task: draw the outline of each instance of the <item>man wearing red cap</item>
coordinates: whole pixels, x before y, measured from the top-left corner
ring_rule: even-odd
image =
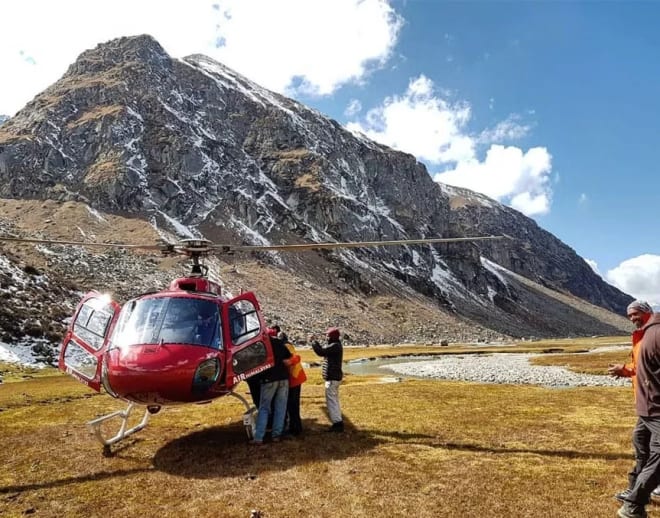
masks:
[[[314,351],[318,355],[324,358],[322,366],[322,375],[325,382],[325,394],[326,402],[329,418],[332,424],[328,431],[335,432],[343,432],[344,428],[339,399],[339,386],[343,377],[342,365],[343,359],[343,348],[340,338],[340,330],[334,326],[326,330],[327,343],[322,345],[317,341],[315,336],[310,336],[310,341]]]

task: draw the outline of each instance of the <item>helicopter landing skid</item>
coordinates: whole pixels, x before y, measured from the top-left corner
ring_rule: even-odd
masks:
[[[139,424],[127,430],[128,420],[130,415],[136,403],[130,403],[125,410],[121,410],[110,413],[88,422],[88,425],[94,433],[96,438],[103,444],[104,448],[103,452],[106,456],[110,454],[110,446],[143,429],[148,424],[149,415],[154,412],[148,406],[145,410],[145,413]],[[119,430],[116,435],[110,438],[105,437],[100,427],[104,422],[114,418],[119,418],[121,422]]]
[[[243,415],[243,423],[249,440],[253,440],[256,426],[256,418],[257,410],[255,406],[249,404],[247,400],[241,395],[232,391],[228,393],[241,401],[244,405],[246,409]]]

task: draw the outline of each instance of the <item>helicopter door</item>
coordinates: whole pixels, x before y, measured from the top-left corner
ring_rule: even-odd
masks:
[[[226,350],[227,359],[226,382],[227,388],[230,389],[239,382],[262,372],[274,364],[273,355],[270,343],[266,337],[266,327],[260,314],[259,305],[253,293],[248,292],[226,302],[223,307],[225,331],[230,339],[225,341],[229,344]]]
[[[113,328],[119,313],[120,306],[106,295],[93,291],[85,295],[79,304],[63,340],[59,361],[59,368],[95,390],[100,392],[102,359],[108,344],[110,333]]]

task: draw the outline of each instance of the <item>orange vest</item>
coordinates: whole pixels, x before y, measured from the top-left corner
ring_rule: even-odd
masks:
[[[634,396],[636,393],[636,386],[637,382],[636,371],[637,360],[639,355],[640,344],[644,334],[644,329],[635,329],[632,334],[632,349],[630,355],[630,361],[624,365],[624,376],[630,377],[632,382]]]
[[[301,363],[301,357],[297,354],[294,346],[290,342],[285,344],[292,356],[289,359],[289,363],[288,367],[289,371],[289,387],[297,387],[306,381],[307,377]]]

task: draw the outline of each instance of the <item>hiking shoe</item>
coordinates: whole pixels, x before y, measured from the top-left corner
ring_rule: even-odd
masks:
[[[614,495],[614,498],[622,502],[624,502],[631,492],[631,491],[630,487],[626,489],[619,492]]]
[[[344,432],[344,426],[343,421],[338,421],[340,422],[333,423],[332,426],[326,431],[331,432],[340,433]]]
[[[647,514],[643,506],[626,502],[617,512],[618,517],[623,518],[647,518]]]

